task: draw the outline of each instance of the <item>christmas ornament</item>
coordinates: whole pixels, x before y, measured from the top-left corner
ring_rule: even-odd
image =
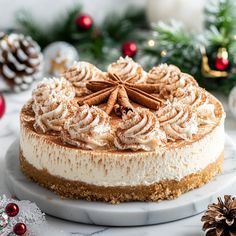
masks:
[[[122,50],[123,56],[125,56],[134,57],[137,52],[137,47],[136,43],[132,41],[127,41],[129,42],[125,42],[122,46]]]
[[[227,77],[228,75],[229,74],[225,71],[212,70],[209,65],[205,47],[200,47],[200,49],[202,57],[201,70],[202,74],[206,77],[214,78]]]
[[[229,95],[228,101],[228,105],[231,112],[236,119],[236,85],[231,91]]]
[[[27,229],[26,225],[23,223],[18,223],[14,226],[13,231],[16,235],[22,235],[26,233]]]
[[[30,86],[34,80],[38,79],[42,71],[42,55],[39,48],[38,44],[29,37],[19,34],[11,33],[13,34],[5,35],[0,39],[0,90],[12,90],[16,92],[27,90]]]
[[[218,51],[217,56],[215,60],[215,68],[220,71],[223,71],[227,69],[229,65],[228,53],[226,49],[227,48],[219,48]]]
[[[19,212],[19,208],[17,204],[13,203],[9,203],[6,207],[5,210],[6,214],[10,217],[15,217]]]
[[[93,22],[92,18],[88,15],[81,15],[77,17],[75,21],[75,23],[77,27],[77,28],[79,31],[84,30],[88,30],[93,26]]]
[[[7,226],[9,222],[9,217],[6,213],[4,209],[0,209],[0,233],[6,226],[7,228]]]
[[[59,76],[67,69],[71,66],[73,65],[74,61],[78,60],[79,56],[77,51],[74,46],[68,43],[64,42],[60,41],[62,42],[55,42],[47,46],[44,51],[44,67],[45,73],[49,75],[50,76],[55,76],[55,77]]]
[[[3,95],[0,94],[0,119],[1,119],[5,112],[5,101]]]
[[[236,234],[236,200],[235,198],[230,196],[231,195],[225,195],[224,198],[224,202],[219,196],[218,201],[218,203],[215,203],[208,205],[208,208],[204,215],[202,216],[201,221],[204,222],[203,226],[203,230],[206,231],[206,236],[235,236]]]
[[[18,201],[13,199],[9,199],[5,196],[0,197],[0,235],[41,235],[42,229],[46,222],[45,216],[35,204],[28,201]]]

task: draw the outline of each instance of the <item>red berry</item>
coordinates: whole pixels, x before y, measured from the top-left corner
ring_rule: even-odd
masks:
[[[18,223],[14,226],[13,231],[16,235],[22,235],[26,233],[27,229],[26,225],[23,223]]]
[[[93,24],[93,22],[92,18],[88,15],[81,15],[77,17],[75,21],[76,25],[79,31],[80,30],[87,30],[91,28]]]
[[[19,212],[19,208],[17,204],[13,203],[9,203],[6,207],[5,210],[6,214],[10,217],[15,217]]]
[[[132,41],[127,41],[129,42],[125,42],[122,46],[122,52],[124,56],[134,57],[137,52],[137,47],[136,43]]]
[[[1,94],[0,97],[0,117],[1,119],[4,114],[5,112],[5,101],[3,96]]]
[[[229,60],[225,58],[219,58],[217,57],[215,61],[215,68],[220,71],[223,71],[227,69],[229,65]]]

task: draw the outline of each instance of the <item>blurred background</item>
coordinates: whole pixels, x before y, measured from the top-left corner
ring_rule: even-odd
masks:
[[[32,89],[32,84],[43,77],[60,76],[67,69],[73,65],[74,61],[88,61],[105,71],[108,65],[122,57],[129,57],[140,64],[148,72],[152,67],[162,63],[173,64],[179,67],[182,71],[193,75],[202,87],[230,98],[229,107],[236,116],[236,53],[236,9],[234,0],[200,0],[196,1],[184,0],[122,0],[118,1],[104,0],[59,0],[55,2],[47,0],[38,1],[34,0],[0,0],[0,92],[13,93],[21,93]]]
[[[58,16],[61,11],[66,9],[79,3],[79,4],[83,5],[83,10],[87,13],[93,15],[94,19],[100,22],[110,11],[123,12],[127,6],[131,4],[137,6],[144,7],[146,3],[146,0],[120,0],[118,4],[114,1],[108,0],[94,0],[90,1],[84,0],[56,0],[58,1],[42,0],[39,1],[35,0],[13,0],[10,2],[7,0],[0,0],[0,13],[1,17],[0,26],[1,28],[10,27],[15,27],[15,13],[20,9],[24,8],[30,11],[34,15],[37,20],[45,22],[49,22],[53,19]]]
[[[34,0],[13,0],[10,5],[8,0],[1,0],[0,3],[1,4],[0,13],[2,15],[0,23],[0,28],[10,27],[11,28],[15,27],[15,13],[20,9],[27,9],[32,13],[37,20],[49,23],[64,9],[68,8],[77,4],[82,4],[84,12],[85,12],[93,16],[93,17],[97,22],[101,22],[109,12],[123,13],[130,5],[137,8],[145,8],[149,22],[155,22],[159,20],[167,21],[170,19],[174,19],[184,21],[188,29],[200,31],[202,30],[203,18],[203,11],[204,5],[207,0],[190,1],[186,0],[137,0],[120,0],[118,6],[114,1],[106,0],[94,0],[91,2],[84,0],[58,0],[56,3],[45,0],[38,1]],[[195,19],[197,20],[190,20]]]

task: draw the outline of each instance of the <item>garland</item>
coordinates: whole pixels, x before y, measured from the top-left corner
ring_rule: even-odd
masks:
[[[205,22],[204,29],[202,34],[195,34],[185,31],[181,25],[175,22],[168,24],[159,23],[159,24],[153,26],[153,36],[150,44],[144,47],[144,55],[148,55],[154,59],[154,64],[164,62],[177,65],[184,72],[191,73],[196,78],[200,85],[209,90],[219,91],[228,94],[233,86],[236,84],[236,10],[235,5],[233,0],[209,0],[205,8]]]
[[[65,41],[70,43],[75,46],[79,53],[81,59],[91,61],[98,66],[103,69],[110,63],[122,55],[128,55],[133,57],[143,65],[146,70],[159,63],[175,64],[184,72],[190,73],[196,78],[200,85],[210,90],[220,91],[228,94],[231,89],[236,83],[236,8],[233,0],[208,0],[205,10],[205,26],[202,34],[196,34],[185,31],[181,25],[175,22],[170,24],[159,23],[153,26],[151,31],[148,25],[144,9],[138,10],[130,6],[127,11],[122,15],[118,15],[113,13],[106,17],[100,25],[96,24],[90,16],[81,14],[82,10],[81,6],[75,6],[69,10],[64,16],[60,15],[59,20],[57,20],[46,28],[39,25],[28,12],[20,11],[17,15],[17,21],[21,31],[31,36],[44,49],[49,43],[57,41]]]
[[[67,10],[65,14],[61,13],[58,18],[51,24],[45,27],[36,22],[30,13],[26,11],[19,11],[16,16],[16,20],[21,31],[26,34],[31,36],[41,47],[43,49],[49,44],[56,41],[65,41],[75,46],[79,53],[81,59],[91,61],[102,68],[106,65],[115,60],[121,55],[122,47],[126,42],[133,41],[136,43],[142,43],[144,40],[144,36],[139,33],[148,28],[148,24],[145,15],[145,11],[131,7],[122,15],[114,13],[109,14],[99,25],[88,15],[82,14],[82,7],[78,5]]]

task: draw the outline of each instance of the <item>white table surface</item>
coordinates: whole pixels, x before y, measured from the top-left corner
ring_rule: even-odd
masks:
[[[201,230],[202,224],[200,221],[202,214],[198,215],[181,220],[169,223],[151,226],[133,227],[108,227],[89,225],[74,223],[70,222],[47,216],[48,227],[44,229],[41,235],[54,236],[68,236],[66,235],[85,236],[95,235],[102,236],[116,236],[120,235],[125,236],[158,236],[156,235],[165,236],[203,236],[204,232]],[[0,121],[0,195],[6,194],[4,195],[11,196],[4,182],[4,160],[5,154],[9,146],[18,135],[19,133],[19,112],[22,106],[27,100],[30,97],[31,91],[27,91],[19,94],[5,94],[6,104],[7,102],[7,108],[5,116]],[[216,95],[223,102],[227,116],[225,126],[227,134],[231,137],[236,145],[236,120],[229,111],[227,105],[227,100],[224,96]],[[226,194],[236,195],[236,187]]]

